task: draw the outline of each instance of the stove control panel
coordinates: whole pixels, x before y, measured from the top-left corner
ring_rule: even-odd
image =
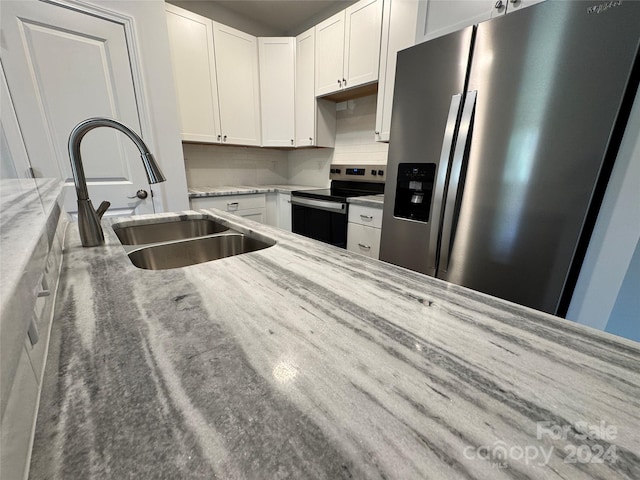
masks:
[[[330,180],[337,180],[362,181],[384,183],[385,180],[386,166],[378,165],[332,165],[330,168]]]

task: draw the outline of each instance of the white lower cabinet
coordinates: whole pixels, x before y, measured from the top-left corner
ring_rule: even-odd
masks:
[[[277,227],[287,231],[292,231],[292,218],[291,195],[290,193],[283,193],[277,192]]]
[[[292,231],[291,214],[291,194],[288,192],[275,192],[267,194],[267,209],[266,224],[288,231]]]
[[[371,207],[359,205],[349,205],[349,211],[347,241],[347,250],[353,252],[359,253],[372,258],[379,259],[382,217],[383,212],[382,208]]]
[[[262,223],[266,223],[266,203],[265,194],[249,194],[245,195],[233,195],[209,197],[191,198],[190,203],[192,209],[213,208],[227,212]]]
[[[33,427],[35,422],[36,409],[38,400],[38,381],[34,373],[28,353],[27,346],[29,340],[27,339],[19,360],[1,424],[0,459],[3,479],[24,479],[28,471],[28,464],[30,457]]]

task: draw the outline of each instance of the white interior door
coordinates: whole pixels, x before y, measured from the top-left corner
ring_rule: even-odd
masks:
[[[124,25],[57,5],[31,0],[3,0],[1,25],[3,34],[1,53],[10,92],[32,166],[37,177],[53,177],[66,179],[69,190],[65,197],[65,207],[69,212],[77,211],[76,198],[67,147],[68,136],[74,126],[86,118],[103,116],[119,120],[140,134],[141,130]],[[153,206],[150,194],[145,200],[131,198],[139,189],[150,190],[138,150],[126,136],[112,129],[100,128],[88,133],[82,143],[81,152],[91,198],[96,205],[105,200],[111,201],[110,213],[153,213]]]

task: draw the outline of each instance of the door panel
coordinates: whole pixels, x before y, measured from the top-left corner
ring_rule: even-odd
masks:
[[[140,126],[125,33],[123,25],[62,7],[41,2],[25,1],[17,2],[3,2],[2,28],[5,39],[2,49],[2,60],[6,68],[7,80],[32,166],[37,177],[52,177],[65,179],[69,183],[64,206],[69,212],[77,209],[67,145],[69,133],[76,124],[89,117],[103,116],[118,119],[140,134]],[[151,197],[144,200],[127,198],[141,188],[150,190],[136,147],[118,131],[103,128],[89,132],[82,143],[82,156],[91,198],[95,201],[109,200],[112,204],[111,212],[130,213],[152,213],[153,209]]]
[[[313,28],[296,37],[296,44],[295,81],[295,124],[296,146],[299,147],[313,145],[313,140],[316,136],[316,110],[315,87],[315,31]]]
[[[588,14],[583,2],[546,2],[516,14],[479,24],[468,89],[477,91],[477,101],[464,187],[459,193],[459,214],[448,271],[437,273],[440,278],[547,312],[555,314],[603,162],[639,41],[640,7],[639,2],[626,2],[601,14]]]
[[[349,88],[378,80],[378,76],[382,22],[382,0],[371,0],[365,3],[360,2],[346,9],[345,14],[346,21],[345,32],[345,54],[344,77],[347,83],[343,83],[343,87]]]
[[[464,88],[473,29],[469,28],[402,51],[398,54],[386,182],[381,244],[380,259],[401,266],[432,275],[436,274],[435,255],[430,256],[429,251],[436,248],[441,214],[440,203],[443,196],[450,154],[446,147],[447,139],[451,142],[455,139],[456,122],[460,107],[461,94]],[[429,220],[425,222],[395,217],[396,202],[403,199],[396,194],[399,164],[434,164],[436,184],[431,197]]]
[[[315,50],[315,76],[316,80],[315,85],[316,96],[324,95],[341,89],[343,77],[345,12],[343,11],[315,26],[316,43]]]
[[[171,59],[180,115],[182,139],[187,141],[215,143],[221,141],[220,123],[213,46],[212,21],[166,3],[167,24],[169,35]]]
[[[259,75],[257,38],[227,26],[214,22],[214,44],[221,124],[221,128],[223,135],[223,142],[235,144],[259,146],[261,144],[259,98]]]

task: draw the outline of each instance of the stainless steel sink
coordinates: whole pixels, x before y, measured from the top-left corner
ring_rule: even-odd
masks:
[[[235,233],[201,238],[151,246],[132,251],[128,254],[131,261],[136,267],[143,269],[159,270],[183,267],[259,250],[275,245],[275,241],[268,239],[258,239]]]
[[[116,224],[113,229],[120,241],[124,245],[140,245],[194,238],[222,232],[230,230],[228,227],[209,219],[188,219],[176,221],[163,221],[156,223],[118,227]]]

